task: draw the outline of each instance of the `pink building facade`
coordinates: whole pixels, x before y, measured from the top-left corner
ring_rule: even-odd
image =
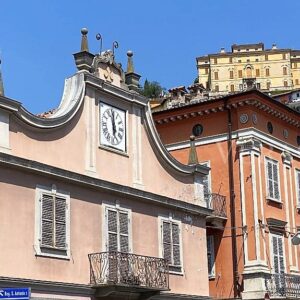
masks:
[[[29,113],[20,103],[0,95],[0,233],[1,241],[0,270],[0,287],[30,287],[32,299],[146,299],[150,297],[157,299],[205,299],[209,296],[205,221],[212,211],[205,205],[202,179],[208,174],[209,168],[199,165],[185,166],[176,161],[164,148],[156,132],[147,100],[133,90],[139,76],[133,71],[132,52],[128,53],[130,67],[126,74],[115,61],[112,51],[106,51],[98,55],[90,54],[87,47],[87,31],[83,30],[81,52],[74,54],[78,72],[66,80],[62,101],[57,109],[39,116]]]

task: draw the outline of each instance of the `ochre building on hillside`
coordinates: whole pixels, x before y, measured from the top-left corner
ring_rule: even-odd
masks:
[[[198,82],[215,94],[225,94],[244,90],[250,85],[255,86],[259,89],[265,91],[279,91],[288,90],[300,87],[300,50],[280,49],[274,44],[271,49],[266,49],[263,43],[254,44],[232,45],[230,52],[226,52],[224,48],[218,53],[201,56],[196,58],[198,73]]]

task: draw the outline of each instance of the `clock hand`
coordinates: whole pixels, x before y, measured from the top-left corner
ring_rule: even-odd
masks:
[[[115,117],[114,111],[112,111],[112,122],[113,136],[115,136],[116,132]]]

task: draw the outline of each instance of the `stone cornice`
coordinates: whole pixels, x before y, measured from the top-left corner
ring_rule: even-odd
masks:
[[[237,109],[240,107],[249,106],[253,106],[285,122],[298,128],[300,128],[300,114],[284,105],[275,101],[276,100],[272,99],[273,103],[268,104],[255,97],[246,98],[242,99],[235,99],[235,96],[240,95],[241,97],[243,93],[234,95],[220,98],[221,99],[214,99],[199,103],[184,106],[177,108],[166,110],[152,114],[155,116],[155,124],[161,124],[175,122],[180,120],[187,119],[219,112],[227,108],[230,109]],[[227,103],[225,107],[225,99],[227,99]]]
[[[141,200],[150,203],[164,206],[198,215],[205,217],[211,215],[212,210],[204,207],[179,200],[160,195],[111,182],[91,177],[45,164],[38,162],[3,153],[0,153],[0,165],[24,170],[24,171],[58,179],[73,184],[85,186],[94,189],[123,196]]]

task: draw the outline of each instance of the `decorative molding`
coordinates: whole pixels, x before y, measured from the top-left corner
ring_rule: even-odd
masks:
[[[283,163],[289,166],[293,165],[292,164],[293,157],[290,152],[287,151],[283,151],[281,154],[282,159]]]
[[[259,155],[261,152],[261,147],[262,143],[258,140],[254,138],[239,138],[236,143],[237,146],[240,152],[249,152],[253,151],[258,153]]]
[[[205,217],[212,215],[212,210],[200,206],[164,196],[126,186],[103,180],[55,167],[45,164],[4,153],[0,153],[0,164],[9,167],[24,170],[31,173],[40,174],[47,177],[51,177],[78,185],[83,185],[92,189],[101,190],[105,192],[112,193],[124,196],[131,197],[155,204],[177,209]]]

